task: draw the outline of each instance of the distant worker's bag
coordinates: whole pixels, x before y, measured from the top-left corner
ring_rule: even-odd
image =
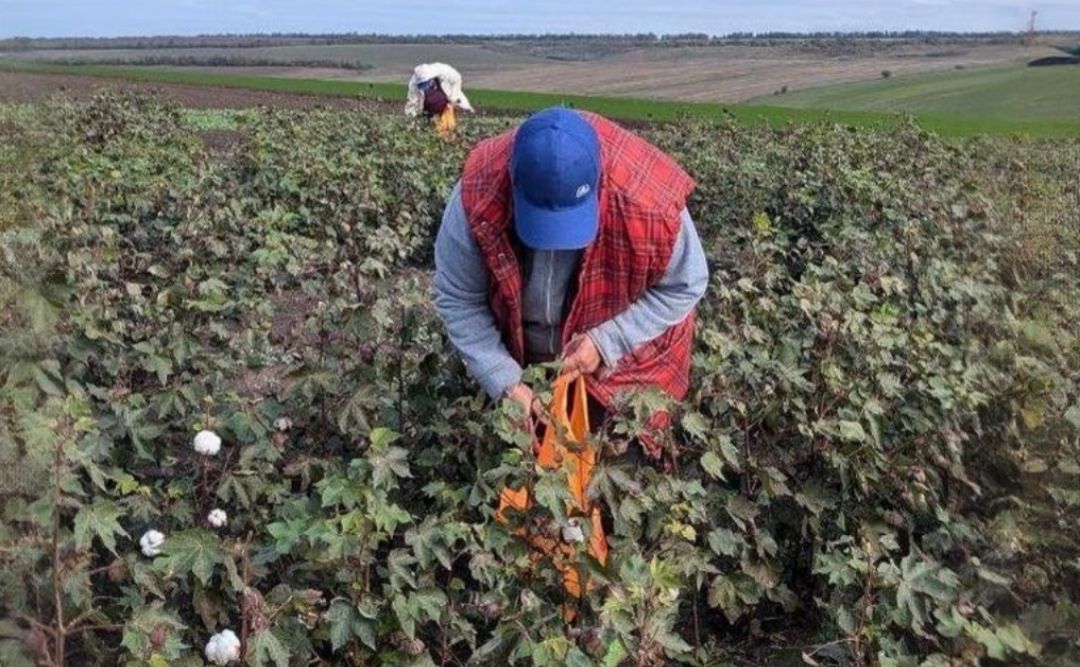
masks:
[[[587,500],[586,492],[592,470],[596,463],[596,451],[589,442],[588,399],[584,377],[580,377],[574,382],[573,405],[568,409],[570,382],[562,378],[556,379],[550,411],[553,423],[545,427],[545,432],[537,453],[537,463],[548,470],[563,467],[567,470],[567,481],[573,500],[567,510],[567,516],[574,521],[591,520],[591,535],[587,552],[600,563],[605,565],[608,551],[599,508]],[[564,588],[573,598],[580,598],[582,591],[580,565],[572,542],[580,540],[581,530],[575,526],[563,526],[559,536],[538,534],[525,527],[517,531],[536,551],[535,562],[547,557],[562,572]],[[496,516],[497,521],[506,523],[505,510],[526,511],[532,504],[529,488],[507,489],[502,491]]]
[[[445,138],[452,136],[457,127],[455,110],[452,104],[447,104],[441,113],[436,117],[435,124],[436,131],[438,135]]]

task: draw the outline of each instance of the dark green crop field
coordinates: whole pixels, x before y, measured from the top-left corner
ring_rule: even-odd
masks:
[[[1080,120],[1080,65],[1062,65],[1047,67],[1031,67],[1021,66],[882,79],[877,81],[817,88],[769,98],[770,104],[803,109],[828,109],[870,112],[884,111],[955,116],[970,121],[999,121],[1003,119],[1029,123],[1036,126],[1047,123],[1075,123]]]

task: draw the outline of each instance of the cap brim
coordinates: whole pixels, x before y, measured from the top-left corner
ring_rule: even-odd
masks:
[[[585,198],[577,206],[555,210],[534,206],[523,196],[515,192],[513,197],[515,230],[521,242],[530,248],[538,250],[576,250],[585,248],[591,244],[596,237],[599,224],[599,200],[595,195]]]

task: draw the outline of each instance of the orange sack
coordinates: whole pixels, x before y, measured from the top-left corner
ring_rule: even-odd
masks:
[[[455,110],[453,104],[447,104],[443,111],[435,120],[435,127],[438,135],[445,138],[452,136],[457,127]]]
[[[568,485],[574,501],[567,509],[567,517],[590,517],[592,528],[588,550],[590,555],[602,564],[606,564],[608,550],[599,507],[589,502],[586,493],[592,470],[596,463],[596,452],[589,442],[588,398],[584,378],[580,377],[574,382],[573,405],[568,409],[570,382],[561,377],[556,380],[550,413],[553,423],[546,428],[537,453],[537,463],[546,469],[566,468]],[[580,598],[582,590],[576,553],[573,545],[557,538],[531,533],[526,527],[517,531],[537,552],[537,560],[547,556],[562,573],[565,590],[574,598]],[[513,489],[507,488],[502,491],[496,515],[498,521],[506,524],[505,510],[526,511],[532,504],[529,488]]]

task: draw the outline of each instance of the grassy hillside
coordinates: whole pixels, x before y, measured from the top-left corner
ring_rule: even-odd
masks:
[[[747,105],[676,101],[477,89],[471,88],[468,93],[476,108],[498,112],[526,112],[560,104],[593,111],[624,120],[668,121],[692,118],[715,120],[732,118],[745,123],[779,125],[791,123],[828,122],[864,127],[891,128],[903,123],[903,116],[885,112],[889,106],[873,110],[820,108],[816,105],[789,105],[796,96],[769,99],[786,105]],[[76,74],[144,81],[231,87],[310,95],[351,96],[403,100],[406,87],[402,84],[310,79],[297,79],[217,73],[189,69],[124,67],[100,65],[62,65],[35,63],[0,62],[0,68],[46,73]],[[1080,114],[1044,118],[1023,116],[992,115],[970,117],[935,108],[916,115],[915,120],[920,127],[948,136],[969,136],[979,134],[1024,134],[1047,137],[1080,137]]]
[[[793,108],[821,108],[860,111],[878,111],[943,114],[982,119],[1000,120],[1005,119],[1038,122],[1080,120],[1080,66],[1058,66],[1042,68],[1014,67],[884,79],[868,83],[848,84],[808,90],[782,96],[763,98],[762,102]]]

